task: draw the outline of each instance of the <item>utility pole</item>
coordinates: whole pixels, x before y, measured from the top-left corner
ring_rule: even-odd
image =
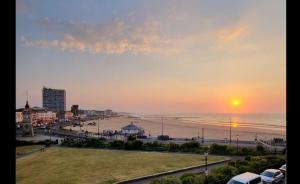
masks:
[[[202,128],[202,143],[204,143],[204,128]]]
[[[239,134],[237,134],[237,152],[238,154],[238,143],[239,139],[238,138],[239,138]]]
[[[231,146],[231,115],[230,118],[230,138],[229,143]]]
[[[162,137],[163,135],[163,118],[161,118],[162,122]]]
[[[208,153],[209,152],[205,152],[204,154],[205,158],[205,177],[207,177],[208,173],[207,161]]]
[[[99,138],[99,117],[98,119],[98,140]]]
[[[199,136],[199,126],[198,128],[198,140],[197,138],[198,142],[200,137]]]

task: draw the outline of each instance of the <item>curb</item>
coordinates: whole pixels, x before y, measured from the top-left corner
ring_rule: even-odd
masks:
[[[152,178],[160,176],[162,176],[166,175],[190,170],[200,168],[205,166],[205,164],[203,165],[192,166],[180,169],[173,170],[159,173],[148,175],[131,179],[127,180],[125,180],[113,183],[114,184],[124,184],[132,182],[135,182],[141,180]],[[211,163],[207,164],[207,166],[211,166],[217,164],[224,163],[232,160],[232,158],[231,158],[221,161]]]

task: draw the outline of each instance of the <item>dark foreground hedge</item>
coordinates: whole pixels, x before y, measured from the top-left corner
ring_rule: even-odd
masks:
[[[16,140],[16,146],[20,146],[33,145],[43,145],[48,146],[52,144],[58,144],[58,140],[52,141],[51,142],[48,138],[47,140],[41,141],[28,141],[20,140]]]
[[[154,180],[149,183],[152,184],[161,184],[172,183],[172,182],[180,184],[225,184],[234,176],[246,172],[251,172],[259,174],[266,169],[273,168],[278,168],[282,165],[286,163],[286,161],[283,155],[270,155],[266,156],[252,156],[247,158],[247,160],[243,160],[235,162],[229,162],[227,166],[223,166],[215,168],[211,170],[207,177],[203,174],[197,175],[192,173],[188,173],[184,174],[179,178],[172,178],[166,177],[159,179]]]
[[[255,148],[242,148],[237,152],[236,148],[231,146],[225,145],[212,144],[210,147],[202,145],[196,141],[192,141],[181,144],[177,144],[173,142],[163,144],[156,141],[144,143],[140,140],[132,139],[125,141],[119,140],[115,140],[111,142],[94,138],[78,139],[67,138],[62,141],[62,146],[74,147],[93,148],[102,148],[115,149],[132,150],[155,151],[177,152],[181,152],[196,153],[202,154],[205,152],[209,152],[210,154],[223,155],[243,155],[247,156],[247,155],[251,156],[255,155],[256,156],[270,154],[262,146],[258,146]]]

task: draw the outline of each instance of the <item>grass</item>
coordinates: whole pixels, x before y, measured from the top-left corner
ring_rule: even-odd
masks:
[[[37,152],[25,157],[16,160],[16,180],[18,184],[92,184],[107,184],[122,180],[130,179],[146,175],[200,164],[204,164],[204,157],[200,155],[190,154],[169,153],[149,152],[132,151],[110,150],[83,149],[77,148],[64,148],[55,147],[47,149],[45,152]],[[225,157],[215,156],[208,156],[208,162],[213,162],[223,160]]]
[[[16,154],[20,155],[32,152],[32,151],[36,151],[45,146],[41,145],[29,145],[27,146],[20,146],[16,147]]]

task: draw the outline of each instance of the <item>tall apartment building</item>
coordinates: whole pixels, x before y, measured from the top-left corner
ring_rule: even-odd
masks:
[[[71,108],[71,112],[72,112],[74,116],[78,116],[79,112],[78,114],[79,106],[77,105],[72,105]]]
[[[47,108],[52,111],[60,113],[64,113],[64,112],[66,109],[66,94],[65,90],[57,89],[53,89],[44,87],[43,90],[43,108]]]

